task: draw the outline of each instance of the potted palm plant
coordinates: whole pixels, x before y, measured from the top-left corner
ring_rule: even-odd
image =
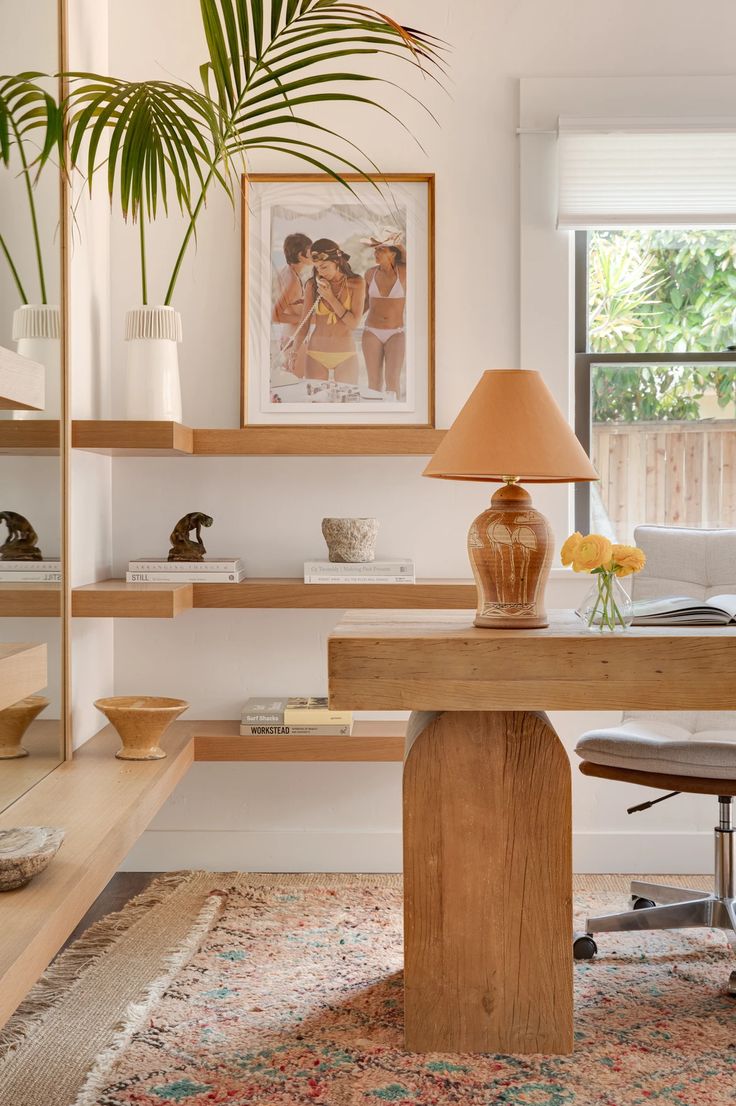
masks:
[[[46,271],[36,192],[40,175],[54,152],[62,153],[62,115],[56,100],[40,85],[45,74],[30,71],[12,75],[0,76],[0,164],[15,175],[17,186],[26,197],[38,290],[38,295],[29,293],[31,286],[23,265],[12,253],[3,221],[0,216],[0,255],[7,265],[21,305],[14,311],[12,333],[18,353],[46,366],[45,408],[42,412],[12,411],[11,418],[58,418],[60,402],[60,306],[48,303]]]
[[[234,202],[237,191],[235,165],[247,165],[248,154],[257,149],[285,153],[345,184],[341,172],[362,172],[357,147],[308,115],[311,107],[340,102],[360,103],[388,110],[358,91],[381,78],[352,70],[349,61],[368,55],[397,57],[431,77],[440,65],[442,44],[430,34],[403,26],[366,5],[339,0],[199,0],[208,58],[200,68],[201,89],[159,81],[129,82],[92,74],[71,74],[71,92],[65,108],[69,121],[71,160],[87,174],[91,188],[104,166],[111,203],[117,194],[123,217],[138,225],[142,303],[127,314],[127,418],[181,420],[176,343],[181,340],[181,319],[172,306],[176,283],[210,189],[222,186]],[[170,195],[185,215],[186,227],[166,288],[158,303],[149,304],[146,258],[147,225],[167,211]]]

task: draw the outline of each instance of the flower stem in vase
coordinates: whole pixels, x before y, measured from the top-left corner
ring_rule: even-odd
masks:
[[[592,627],[594,623],[597,612],[603,598],[601,586],[601,580],[599,574],[598,579],[597,595],[595,603],[590,613],[588,620],[588,626]]]

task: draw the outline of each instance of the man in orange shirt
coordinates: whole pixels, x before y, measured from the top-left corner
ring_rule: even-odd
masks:
[[[312,266],[311,252],[312,240],[302,233],[292,233],[285,238],[283,248],[286,264],[278,273],[272,321],[281,325],[281,349],[288,347],[286,368],[297,376],[303,378],[305,374],[306,346],[302,343],[291,343],[302,318],[304,298],[302,273]]]

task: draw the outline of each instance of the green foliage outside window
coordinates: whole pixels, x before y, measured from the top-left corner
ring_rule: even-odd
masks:
[[[592,352],[627,353],[680,352],[685,353],[723,351],[736,341],[736,231],[693,229],[592,231],[589,242],[589,347]],[[622,367],[596,366],[593,378],[593,420],[597,422],[699,419],[701,399],[711,392],[722,408],[736,401],[736,368],[726,365],[659,365]]]

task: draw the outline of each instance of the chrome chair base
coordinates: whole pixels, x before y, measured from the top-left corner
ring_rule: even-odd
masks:
[[[736,900],[735,829],[732,818],[732,797],[719,795],[719,823],[715,828],[715,875],[713,892],[656,884],[635,880],[630,883],[633,910],[587,919],[585,932],[574,937],[573,947],[575,959],[590,959],[597,954],[597,946],[592,936],[596,933],[695,928],[714,928],[723,930],[732,948],[736,952]],[[736,971],[732,971],[726,992],[736,998]]]
[[[730,943],[736,946],[736,899],[732,897],[722,897],[702,891],[636,881],[631,882],[632,900],[648,900],[658,904],[650,907],[637,908],[621,913],[588,918],[586,925],[586,935],[607,932],[677,929],[696,927],[724,929]]]

